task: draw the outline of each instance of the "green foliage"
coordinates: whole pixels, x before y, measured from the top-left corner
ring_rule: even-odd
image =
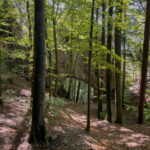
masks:
[[[51,117],[49,116],[53,116],[61,114],[61,109],[64,113],[65,112],[64,107],[69,103],[67,102],[63,99],[58,97],[52,97],[51,99],[47,98],[45,99],[45,103],[46,111],[47,115],[46,116],[49,122],[51,121]]]

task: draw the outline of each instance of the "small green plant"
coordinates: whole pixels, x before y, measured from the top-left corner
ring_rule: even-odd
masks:
[[[61,109],[65,114],[66,112],[67,111],[63,108],[69,103],[67,102],[63,99],[58,97],[51,97],[53,98],[48,99],[50,98],[45,99],[46,109],[47,116],[46,114],[46,116],[49,122],[53,121],[52,120],[50,116],[55,116],[61,114]]]

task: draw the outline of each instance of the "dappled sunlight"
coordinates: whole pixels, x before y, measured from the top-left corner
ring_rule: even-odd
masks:
[[[31,90],[23,89],[22,89],[20,94],[23,96],[28,97],[32,96],[31,95]]]
[[[15,99],[16,98],[15,96],[13,102],[12,100],[4,101],[4,105],[0,113],[0,141],[2,141],[3,145],[2,146],[0,142],[0,149],[4,150],[15,149],[17,149],[13,147],[14,145],[14,140],[18,134],[19,133],[17,133],[20,129],[24,131],[24,129],[21,129],[20,126],[23,123],[25,126],[24,121],[24,115],[28,112],[29,106],[29,105],[30,104],[26,103],[30,101],[24,97],[17,97],[18,99]],[[19,141],[23,142],[23,139],[18,140],[17,138],[18,143]],[[19,149],[22,150],[23,150],[23,147]],[[26,143],[28,143],[27,141]],[[26,150],[25,148],[24,150]]]
[[[18,145],[17,150],[32,150],[32,148],[30,144],[28,143],[29,135],[30,134],[26,134],[25,137],[22,137],[21,141],[22,142]]]
[[[110,123],[106,120],[100,120],[102,121],[98,120],[96,121],[92,121],[91,124],[92,127],[99,127],[97,126],[102,127],[108,125]]]
[[[10,133],[8,134],[15,133],[15,129],[8,127],[0,127],[0,134],[4,136],[4,135]]]
[[[16,126],[16,124],[15,120],[8,119],[4,118],[0,118],[0,124],[4,124],[8,126]]]
[[[119,131],[127,133],[133,133],[133,131],[124,127],[121,127],[119,130]]]
[[[139,143],[132,142],[128,142],[127,144],[126,142],[126,146],[130,148],[135,148],[141,145],[137,144]]]
[[[61,133],[65,134],[65,130],[60,126],[56,126],[53,128],[56,132],[57,131]]]
[[[70,115],[72,119],[78,121],[76,122],[80,122],[85,123],[86,121],[86,116],[81,115],[83,116],[75,115]]]
[[[90,136],[85,135],[84,138],[84,142],[87,146],[88,144],[88,147],[92,148],[90,149],[99,150],[105,150],[106,148],[102,146],[99,142],[100,141],[98,141]]]

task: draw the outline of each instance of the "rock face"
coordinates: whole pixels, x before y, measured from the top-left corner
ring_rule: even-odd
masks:
[[[88,83],[88,64],[86,63],[86,59],[78,54],[74,54],[73,67],[73,73],[74,74],[70,75],[70,66],[69,53],[63,51],[59,51],[58,53],[59,61],[59,73],[62,74],[67,74],[64,76],[64,80],[65,79],[70,77],[75,78],[82,81],[86,83]],[[96,71],[94,70],[92,70],[91,77],[91,83],[92,87],[96,89],[97,87],[96,81],[97,83],[96,75]]]

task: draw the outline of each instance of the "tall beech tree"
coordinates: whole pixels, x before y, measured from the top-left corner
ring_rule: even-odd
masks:
[[[91,15],[91,21],[90,34],[89,45],[89,49],[88,64],[88,103],[87,118],[87,125],[86,130],[88,134],[90,130],[90,106],[91,92],[91,61],[92,55],[93,41],[93,33],[94,19],[94,14],[95,4],[95,0],[93,0],[92,4]]]
[[[110,122],[112,121],[111,104],[111,77],[112,79],[111,73],[112,75],[110,68],[107,68],[106,73],[106,102],[107,100],[106,104],[106,108],[107,106],[106,111],[107,115],[106,119]],[[112,47],[112,24],[113,8],[113,1],[111,0],[109,0],[109,8],[108,13],[109,11],[108,22],[108,29],[107,44],[107,49],[111,51]],[[107,57],[107,63],[110,63],[111,65],[111,56],[108,52]]]
[[[144,117],[143,113],[144,109],[145,95],[146,85],[147,75],[148,59],[149,48],[150,32],[150,0],[147,0],[146,16],[145,26],[144,37],[143,49],[142,64],[141,77],[140,92],[139,102],[138,111],[138,122],[139,124],[143,123],[143,119]]]
[[[121,29],[120,24],[122,20],[122,4],[123,0],[116,0],[116,11],[115,18],[116,16],[115,32],[115,54],[119,56],[120,58],[121,56]],[[116,71],[115,74],[115,98],[116,114],[116,118],[115,122],[118,123],[122,123],[122,98],[121,94],[122,90],[121,85],[121,75],[120,73]],[[121,63],[120,61],[116,59],[115,61],[115,65],[116,69],[121,70]]]
[[[46,56],[45,43],[45,14],[44,16],[45,1],[43,0],[35,0],[35,5],[34,28],[34,84],[33,89],[34,87],[33,94],[33,98],[32,117],[32,122],[30,138],[29,142],[34,143],[39,143],[39,144],[47,142],[45,140],[46,131],[44,118],[44,114],[45,108],[44,108],[45,88],[45,60]]]

